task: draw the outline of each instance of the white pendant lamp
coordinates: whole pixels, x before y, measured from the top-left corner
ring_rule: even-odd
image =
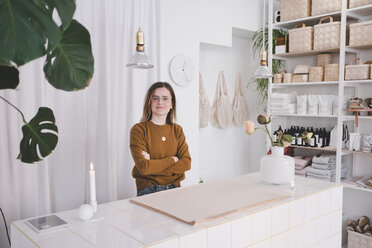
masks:
[[[130,68],[146,69],[150,69],[154,67],[150,58],[145,54],[145,50],[144,45],[145,45],[144,40],[144,34],[140,26],[136,34],[136,51],[132,56],[126,66]],[[139,26],[140,24],[140,0],[139,1]]]
[[[254,76],[254,78],[271,78],[272,76],[272,74],[270,70],[267,65],[267,54],[265,48],[265,16],[266,0],[264,0],[263,13],[263,30],[262,28],[263,36],[263,40],[262,42],[263,46],[260,55],[260,64],[258,68],[256,70]]]

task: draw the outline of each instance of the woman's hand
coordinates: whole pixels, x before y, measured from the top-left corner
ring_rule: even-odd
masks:
[[[178,157],[174,156],[173,157],[174,161],[176,162],[180,159]]]
[[[144,157],[146,160],[150,160],[150,156],[147,152],[143,151],[141,152],[143,153],[141,153]]]

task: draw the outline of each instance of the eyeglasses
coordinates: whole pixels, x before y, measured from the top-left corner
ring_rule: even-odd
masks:
[[[161,97],[157,96],[152,96],[152,101],[155,102],[160,102],[160,100],[161,100],[166,103],[169,103],[170,102],[172,98],[170,97],[165,96]]]

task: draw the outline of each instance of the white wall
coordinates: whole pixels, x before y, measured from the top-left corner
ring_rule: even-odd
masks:
[[[226,129],[220,129],[213,127],[210,123],[207,127],[199,130],[199,159],[200,177],[205,181],[211,180],[224,177],[238,175],[258,170],[259,160],[264,153],[265,149],[264,143],[265,137],[264,133],[259,131],[255,134],[251,136],[246,135],[243,126],[239,127],[232,125]],[[233,35],[232,40],[232,47],[226,47],[213,45],[201,44],[200,49],[200,71],[202,75],[207,95],[212,105],[215,96],[218,74],[221,69],[224,73],[230,101],[232,103],[234,97],[236,73],[240,72],[243,85],[247,86],[249,81],[257,66],[258,62],[257,56],[252,56],[252,52],[249,40],[253,32],[243,37]],[[257,95],[253,86],[249,87],[245,87],[249,111],[249,118],[255,120],[258,113],[257,104]]]
[[[189,145],[192,158],[192,170],[186,174],[186,178],[183,185],[197,183],[200,177],[199,168],[200,152],[204,152],[199,147],[199,115],[198,111],[199,97],[198,72],[199,64],[199,46],[200,42],[218,45],[228,46],[232,46],[232,31],[233,25],[243,29],[255,30],[260,27],[261,13],[261,0],[252,0],[248,1],[238,0],[231,1],[225,0],[205,0],[201,1],[195,0],[184,1],[180,0],[159,0],[160,28],[160,80],[171,82],[168,71],[169,62],[175,54],[184,54],[188,56],[193,60],[196,69],[193,81],[188,87],[179,87],[174,85],[177,97],[178,121],[183,127]]]

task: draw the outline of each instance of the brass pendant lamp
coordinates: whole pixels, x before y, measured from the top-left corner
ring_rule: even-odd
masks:
[[[263,11],[263,30],[262,28],[263,42],[262,40],[263,46],[260,55],[260,64],[259,66],[256,70],[254,76],[254,78],[271,78],[272,76],[272,74],[270,70],[267,65],[267,54],[265,48],[265,16],[266,0],[264,0]]]
[[[136,51],[131,57],[129,60],[128,64],[126,66],[130,68],[146,69],[150,69],[154,67],[150,58],[145,54],[145,50],[144,33],[141,28],[140,26],[136,34]],[[140,25],[140,12],[141,8],[140,4],[140,0],[138,0],[139,2],[139,27]]]

